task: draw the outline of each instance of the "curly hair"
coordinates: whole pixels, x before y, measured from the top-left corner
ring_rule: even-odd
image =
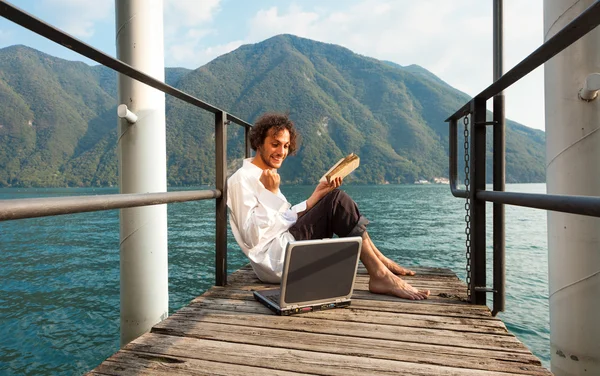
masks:
[[[270,112],[262,115],[255,123],[250,131],[249,138],[251,147],[255,152],[261,146],[262,146],[271,129],[273,129],[273,134],[277,134],[285,129],[287,129],[290,135],[290,145],[288,151],[288,155],[294,155],[299,144],[299,135],[292,120],[290,120],[288,115],[280,113]]]

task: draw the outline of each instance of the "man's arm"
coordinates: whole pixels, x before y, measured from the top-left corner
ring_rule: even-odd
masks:
[[[330,183],[324,182],[319,183],[310,197],[306,201],[306,210],[298,213],[299,218],[307,211],[313,207],[324,197],[330,192],[336,188],[342,185],[343,178],[340,177],[333,179]]]

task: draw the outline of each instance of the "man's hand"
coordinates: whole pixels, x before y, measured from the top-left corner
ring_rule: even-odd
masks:
[[[316,203],[330,192],[336,188],[342,185],[343,178],[339,177],[333,180],[329,183],[325,182],[322,182],[318,184],[313,193],[307,201],[307,209],[312,208]]]
[[[276,170],[272,169],[264,169],[261,176],[260,181],[264,186],[268,190],[273,193],[276,194],[279,188],[280,182],[280,177]]]

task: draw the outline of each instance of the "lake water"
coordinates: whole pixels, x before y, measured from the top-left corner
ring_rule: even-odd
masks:
[[[0,374],[81,374],[95,367],[119,349],[119,233],[118,210],[52,217],[0,222]],[[402,264],[451,268],[463,281],[465,276],[464,200],[452,197],[448,186],[428,185],[388,185],[384,186],[344,186],[345,190],[356,200],[362,213],[370,219],[369,232],[380,250]],[[549,330],[547,260],[546,211],[506,206],[506,247],[507,283],[506,312],[499,314],[509,329],[549,368]],[[168,210],[169,236],[169,294],[170,314],[214,285],[214,200],[197,202],[170,204]],[[116,189],[0,189],[0,199],[117,193]],[[247,262],[230,234],[229,239],[229,271],[233,272]],[[289,201],[296,203],[306,198],[314,187],[295,186],[281,188]],[[545,184],[508,184],[507,191],[545,193]],[[488,227],[491,234],[491,204],[488,208]],[[491,261],[487,285],[492,285]],[[491,235],[488,239],[488,255],[491,251]]]

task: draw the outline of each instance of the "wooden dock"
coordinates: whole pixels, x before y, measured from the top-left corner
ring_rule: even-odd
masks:
[[[367,288],[368,278],[364,269],[359,270],[351,307],[284,317],[279,317],[253,299],[251,290],[267,286],[258,281],[249,267],[244,267],[228,277],[228,287],[213,287],[204,294],[106,360],[89,374],[94,375],[265,375],[313,374],[318,375],[484,375],[516,374],[525,375],[552,375],[522,343],[509,333],[501,320],[492,317],[487,307],[474,306],[464,302],[466,287],[450,270],[434,268],[416,268],[418,275],[406,278],[414,287],[430,289],[432,296],[428,301],[415,302],[369,293]]]

